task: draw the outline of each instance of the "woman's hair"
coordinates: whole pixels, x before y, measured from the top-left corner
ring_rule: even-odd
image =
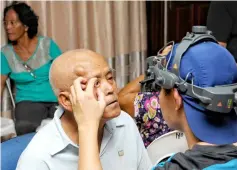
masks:
[[[35,13],[31,8],[31,7],[24,2],[21,2],[13,1],[12,4],[6,7],[5,6],[4,13],[4,21],[5,19],[6,13],[11,9],[12,9],[17,13],[18,17],[22,24],[28,27],[28,29],[27,33],[29,38],[31,39],[35,36],[37,35],[38,31],[38,17]]]

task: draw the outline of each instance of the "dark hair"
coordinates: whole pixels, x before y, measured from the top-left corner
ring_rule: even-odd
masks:
[[[28,27],[28,29],[27,33],[29,38],[32,39],[37,34],[38,30],[38,17],[31,8],[31,7],[24,2],[21,2],[13,1],[12,4],[6,7],[5,6],[4,13],[4,21],[5,19],[6,13],[11,9],[13,9],[17,14],[19,19],[22,23]]]

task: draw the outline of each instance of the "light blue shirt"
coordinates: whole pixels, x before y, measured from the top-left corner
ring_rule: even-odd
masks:
[[[16,170],[77,170],[78,164],[78,146],[71,141],[65,133],[62,127],[60,118],[63,113],[63,109],[59,108],[56,112],[53,120],[47,125],[40,130],[34,137],[30,143],[20,157]],[[120,116],[111,120],[107,122],[104,128],[104,132],[101,146],[100,151],[100,159],[102,164],[103,170],[146,170],[151,169],[152,165],[137,128],[132,118],[125,112],[121,112]]]

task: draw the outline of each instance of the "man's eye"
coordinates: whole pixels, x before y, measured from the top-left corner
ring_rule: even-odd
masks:
[[[100,85],[100,81],[98,79],[95,83],[95,87],[99,87]]]
[[[113,80],[115,78],[111,76],[112,77],[108,77],[108,80]]]

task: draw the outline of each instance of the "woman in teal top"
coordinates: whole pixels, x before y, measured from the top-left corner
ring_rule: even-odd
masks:
[[[21,2],[17,3],[15,2],[4,9],[4,25],[8,39],[8,44],[1,48],[1,98],[8,76],[16,84],[16,104],[15,113],[17,134],[19,135],[35,131],[40,124],[42,120],[49,117],[52,118],[57,104],[57,99],[49,83],[49,71],[52,61],[61,54],[61,50],[51,38],[41,36],[37,36],[38,28],[38,17],[30,7],[25,3]]]

